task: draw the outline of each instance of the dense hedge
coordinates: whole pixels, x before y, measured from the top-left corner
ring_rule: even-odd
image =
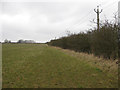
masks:
[[[66,37],[62,37],[58,39],[54,40],[51,40],[51,41],[47,43],[49,45],[61,47],[61,48],[74,50],[78,52],[92,53],[97,56],[109,59],[116,59],[118,56],[118,34],[117,29],[118,31],[118,26],[114,24],[108,23],[108,22],[104,24],[103,24],[98,32],[98,30],[93,30],[89,31],[86,33],[72,34]]]

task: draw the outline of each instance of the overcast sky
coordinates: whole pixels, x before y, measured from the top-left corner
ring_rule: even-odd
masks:
[[[70,31],[72,33],[76,33],[87,30],[95,25],[90,23],[90,20],[95,19],[96,21],[96,14],[94,11],[94,7],[95,9],[97,5],[100,5],[100,9],[103,9],[103,11],[100,15],[100,19],[104,21],[105,17],[110,20],[112,20],[114,15],[112,14],[115,13],[116,13],[118,9],[118,1],[120,0],[0,0],[0,38],[1,36],[0,40],[4,41],[4,39],[7,39],[12,41],[16,41],[20,39],[30,40],[34,40],[38,42],[46,42],[51,40],[52,39],[58,38],[63,36],[66,35],[66,31]]]

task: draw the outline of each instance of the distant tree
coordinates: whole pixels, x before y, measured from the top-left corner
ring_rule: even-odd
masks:
[[[19,39],[17,43],[24,43],[24,40],[20,39],[20,41]]]
[[[11,40],[9,40],[8,43],[11,43]]]
[[[9,43],[9,40],[5,39],[4,42],[5,43]]]
[[[33,40],[24,40],[20,39],[20,41],[19,39],[17,43],[35,43],[35,41]]]

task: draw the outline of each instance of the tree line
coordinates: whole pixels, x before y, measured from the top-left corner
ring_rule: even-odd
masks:
[[[114,61],[117,57],[118,59],[118,25],[115,23],[109,22],[107,19],[105,22],[100,25],[100,30],[98,30],[95,28],[91,30],[89,30],[85,33],[86,32],[81,32],[77,34],[70,34],[64,37],[62,37],[58,39],[52,40],[49,42],[46,43],[49,45],[60,47],[64,49],[69,49],[73,50],[77,52],[82,52],[90,54],[94,54],[95,56],[102,57],[106,59],[114,59]]]
[[[33,40],[25,40],[21,39],[16,42],[11,42],[11,40],[9,40],[5,39],[4,42],[5,43],[37,43]]]

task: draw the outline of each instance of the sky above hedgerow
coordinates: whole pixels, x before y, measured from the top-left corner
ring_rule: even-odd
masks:
[[[69,31],[72,33],[75,33],[84,32],[89,29],[93,27],[95,27],[97,26],[89,21],[92,21],[94,19],[96,22],[96,14],[94,11],[98,4],[101,7],[99,8],[104,10],[103,11],[100,15],[100,20],[106,20],[104,19],[113,20],[114,14],[117,13],[118,9],[118,1],[120,0],[0,0],[0,28],[1,26],[0,33],[1,31],[0,36],[1,37],[0,40],[4,41],[6,39],[13,41],[16,41],[20,39],[30,40],[34,40],[38,42],[46,42],[51,40],[52,39],[58,38],[66,35],[66,32]]]

